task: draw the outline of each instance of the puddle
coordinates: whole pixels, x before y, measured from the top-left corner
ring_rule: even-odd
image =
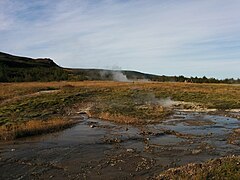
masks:
[[[171,146],[176,145],[184,141],[184,139],[177,137],[173,135],[164,135],[164,136],[153,138],[150,139],[149,143],[152,144],[156,144],[162,146]]]
[[[195,112],[184,112],[178,111],[169,119],[159,124],[142,126],[138,126],[122,125],[102,120],[85,118],[76,126],[61,132],[35,137],[25,138],[9,142],[4,142],[0,144],[0,159],[1,179],[46,179],[50,178],[81,179],[87,178],[94,179],[106,179],[117,178],[121,179],[144,178],[150,177],[168,168],[177,166],[192,162],[201,162],[213,158],[234,154],[240,155],[240,146],[228,143],[228,136],[232,133],[233,129],[239,128],[240,122],[238,119]]]

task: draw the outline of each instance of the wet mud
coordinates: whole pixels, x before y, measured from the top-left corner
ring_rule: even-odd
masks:
[[[168,119],[158,124],[146,125],[138,126],[118,124],[102,120],[89,118],[84,115],[78,115],[72,118],[80,121],[80,123],[73,127],[60,132],[41,136],[24,138],[13,141],[5,142],[1,142],[0,147],[0,179],[146,179],[154,177],[166,169],[194,162],[203,162],[210,159],[236,154],[234,155],[240,155],[239,136],[239,128],[240,122],[238,119],[217,115],[211,115],[201,112],[187,112],[178,110]]]

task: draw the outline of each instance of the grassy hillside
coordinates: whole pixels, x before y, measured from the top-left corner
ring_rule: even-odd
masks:
[[[95,80],[120,81],[124,82],[131,81],[147,81],[170,82],[183,82],[206,83],[240,83],[240,79],[235,80],[233,79],[218,80],[214,78],[210,78],[202,77],[203,78],[196,77],[192,77],[188,78],[183,76],[174,76],[156,75],[138,72],[137,71],[117,70],[91,69],[79,69],[63,68],[57,65],[53,60],[46,58],[33,59],[31,58],[15,56],[8,54],[0,52],[0,82],[19,82],[48,81],[57,81],[68,80],[72,81]]]
[[[108,80],[123,81],[143,79],[148,79],[152,80],[153,78],[157,79],[158,76],[146,74],[134,71],[118,71],[99,69],[78,69],[62,68],[57,65],[53,60],[47,58],[41,59],[31,59],[33,58],[15,56],[8,54],[0,52],[0,82],[15,82],[38,81],[48,81],[71,80],[75,81],[88,80]],[[126,79],[121,79],[120,75],[121,76]]]
[[[3,53],[0,52],[0,82],[12,82],[33,81],[52,81],[67,80],[68,78],[68,73],[56,64],[55,64],[53,60],[49,59],[35,59],[24,57],[14,56],[9,54]]]
[[[108,80],[123,81],[142,80],[151,80],[154,78],[156,78],[160,76],[148,74],[135,71],[119,70],[114,70],[96,69],[64,69],[67,71],[71,74],[72,78],[73,79],[92,80]],[[122,79],[118,76],[122,76],[126,78],[127,79]]]
[[[52,60],[47,58],[41,59],[42,58],[36,59],[31,59],[33,58],[15,56],[8,54],[0,52],[0,82],[20,82],[43,81],[50,81],[71,80],[75,81],[88,80],[108,80],[125,81],[129,79],[133,80],[142,79],[148,79],[151,77],[158,77],[155,75],[150,75],[134,71],[118,71],[99,69],[77,69],[63,68],[59,66]],[[121,80],[113,77],[117,74],[119,76],[125,76],[126,79]]]
[[[54,63],[54,61],[50,59],[46,58],[42,59],[41,58],[37,59],[27,58],[29,57],[23,57],[15,56],[8,54],[0,52],[0,59],[1,63],[9,67],[27,68],[39,66],[40,67],[58,67],[58,65]]]

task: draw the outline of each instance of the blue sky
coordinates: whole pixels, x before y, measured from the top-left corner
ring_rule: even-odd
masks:
[[[18,55],[34,57],[49,57],[53,59],[60,65],[65,67],[82,68],[104,68],[111,69],[115,67],[157,74],[195,76],[203,76],[221,78],[240,77],[240,0],[0,0],[0,51]]]

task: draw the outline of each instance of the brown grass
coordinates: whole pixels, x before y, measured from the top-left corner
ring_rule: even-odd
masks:
[[[233,131],[228,138],[228,143],[233,144],[239,146],[240,146],[240,128],[237,128],[233,130]]]
[[[147,119],[145,118],[140,117],[136,116],[132,116],[128,114],[113,113],[107,112],[102,112],[98,113],[92,112],[91,111],[88,113],[89,117],[98,118],[104,120],[112,121],[117,123],[126,124],[132,124],[137,125],[150,124],[159,123],[166,116],[171,114],[170,111],[164,110],[163,109],[159,112],[155,107],[148,106],[146,110],[145,108],[142,112],[140,110],[139,112],[140,116],[143,115],[148,117]],[[149,111],[151,112],[148,112]]]
[[[104,120],[113,121],[118,123],[131,124],[137,124],[138,121],[140,123],[139,119],[132,117],[126,116],[119,114],[111,114],[107,112],[104,113],[103,111],[97,118],[103,119]]]
[[[162,173],[158,176],[153,179],[164,180],[168,180],[189,179],[194,179],[198,180],[209,179],[225,179],[238,180],[240,176],[240,156],[228,156],[230,157],[225,157],[217,159],[207,161],[207,162],[199,164],[193,163],[191,163],[187,165],[176,168],[172,168]]]
[[[11,124],[0,126],[0,140],[11,140],[19,138],[28,136],[39,135],[44,133],[48,133],[58,131],[76,124],[76,121],[69,120],[57,118],[56,119],[46,120],[48,121],[35,120],[31,120],[23,123],[17,124]]]
[[[47,126],[44,120],[54,119],[56,117],[65,117],[79,111],[89,111],[93,117],[95,117],[122,123],[133,124],[154,123],[165,119],[171,112],[168,108],[164,108],[148,102],[152,96],[158,99],[170,98],[174,101],[179,101],[190,102],[198,105],[204,108],[213,108],[222,110],[231,109],[236,109],[240,108],[240,86],[221,84],[204,84],[182,83],[160,82],[124,82],[102,81],[83,81],[79,82],[35,82],[13,83],[0,83],[0,121],[1,129],[4,129],[6,124],[15,124],[11,126],[22,126],[20,124],[30,120],[43,123],[42,126]],[[44,130],[37,130],[37,133]],[[85,104],[82,108],[80,104]],[[35,134],[31,131],[29,134]]]

